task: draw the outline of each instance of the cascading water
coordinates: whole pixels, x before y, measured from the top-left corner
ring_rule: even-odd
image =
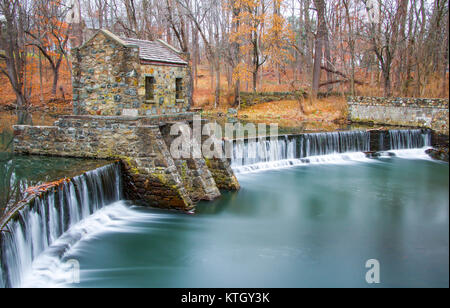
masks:
[[[429,155],[425,153],[428,149],[432,148],[432,135],[430,130],[415,129],[413,130],[393,130],[389,131],[388,142],[389,140],[389,150],[381,153],[382,156],[393,156],[406,159],[430,159]]]
[[[346,131],[342,132],[319,133],[290,136],[281,136],[271,139],[259,139],[237,140],[233,141],[231,157],[232,167],[236,173],[243,173],[269,169],[274,169],[316,163],[347,163],[351,161],[372,161],[364,154],[371,151],[371,133],[367,131]],[[390,146],[384,157],[395,156],[405,158],[428,158],[423,149],[431,146],[431,131],[417,129],[419,130],[394,130],[379,134],[378,140],[373,140],[375,144],[379,142],[377,151],[389,146],[383,137],[389,134]]]
[[[111,164],[86,173],[73,179],[69,182],[60,185],[58,189],[51,190],[41,196],[35,198],[27,205],[17,211],[3,229],[0,251],[0,287],[18,287],[22,285],[24,277],[32,270],[32,263],[38,256],[58,240],[67,230],[104,207],[116,201],[121,200],[121,177],[119,164]]]
[[[431,139],[431,132],[418,129],[416,130],[393,130],[389,131],[390,141],[390,149],[393,150],[414,149],[418,149],[428,147],[430,147],[432,142]]]
[[[261,139],[239,140],[233,141],[232,166],[236,173],[240,173],[265,169],[279,168],[302,164],[322,160],[339,159],[335,156],[331,158],[333,155],[341,153],[360,153],[370,151],[370,133],[361,131],[351,131],[349,132],[338,132],[307,134],[292,136],[282,136],[272,139]],[[358,155],[360,159],[365,155]],[[343,157],[338,158],[342,161]]]

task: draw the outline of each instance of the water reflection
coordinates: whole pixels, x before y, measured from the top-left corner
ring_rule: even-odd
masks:
[[[52,125],[58,117],[58,115],[45,112],[11,111],[0,112],[0,216],[10,207],[24,197],[24,192],[28,187],[38,185],[42,183],[62,178],[73,169],[82,165],[80,160],[57,159],[33,157],[17,157],[12,154],[12,148],[14,135],[13,130],[13,125]],[[61,172],[58,172],[59,167]]]
[[[6,210],[25,197],[25,192],[28,188],[50,182],[65,178],[70,178],[74,176],[90,170],[95,169],[108,163],[107,161],[86,160],[82,159],[63,158],[30,156],[19,156],[6,152],[0,153],[0,218]]]
[[[7,211],[9,205],[13,203],[13,200],[17,200],[20,199],[20,189],[21,183],[16,181],[14,170],[14,162],[12,158],[12,154],[6,153],[0,153],[0,217],[2,216],[4,211]]]

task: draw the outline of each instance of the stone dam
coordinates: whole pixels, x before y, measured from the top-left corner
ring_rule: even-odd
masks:
[[[68,116],[62,117],[52,126],[43,127],[35,126],[14,126],[14,151],[19,154],[119,160],[123,168],[122,172],[125,198],[142,203],[148,206],[185,211],[190,211],[194,209],[195,203],[201,200],[213,200],[220,196],[220,190],[239,190],[239,184],[230,166],[230,162],[225,159],[173,159],[170,152],[170,144],[172,137],[170,133],[170,125],[176,123],[185,123],[193,126],[193,114],[188,113],[184,114],[148,117],[106,116]]]

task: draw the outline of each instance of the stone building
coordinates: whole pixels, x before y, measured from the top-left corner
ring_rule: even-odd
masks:
[[[75,115],[136,116],[144,116],[162,114],[172,114],[186,112],[189,108],[190,99],[188,95],[187,87],[189,79],[188,64],[181,56],[180,52],[173,47],[162,41],[148,41],[126,38],[120,38],[111,32],[101,29],[94,36],[81,46],[72,50],[73,64],[73,102]]]

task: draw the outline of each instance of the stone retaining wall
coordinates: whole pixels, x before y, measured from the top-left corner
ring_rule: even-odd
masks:
[[[439,133],[449,135],[449,126],[448,99],[426,99],[404,98],[388,98],[366,97],[348,97],[349,111],[349,117],[352,122],[364,123],[371,122],[375,124],[401,126],[429,128]]]
[[[22,154],[108,159],[120,159],[124,164],[125,194],[129,200],[142,201],[149,206],[189,211],[193,209],[195,201],[202,200],[211,200],[220,196],[219,188],[224,186],[216,183],[216,178],[221,184],[227,176],[230,182],[238,183],[227,161],[215,162],[211,173],[207,163],[204,159],[177,161],[172,158],[169,149],[170,137],[167,130],[161,130],[167,124],[163,121],[173,120],[180,121],[188,121],[192,114],[186,114],[161,117],[147,117],[143,118],[123,117],[77,116],[65,116],[58,120],[54,126],[14,126],[14,152]],[[239,189],[238,185],[226,187],[232,189]],[[223,169],[220,174],[216,169]]]

